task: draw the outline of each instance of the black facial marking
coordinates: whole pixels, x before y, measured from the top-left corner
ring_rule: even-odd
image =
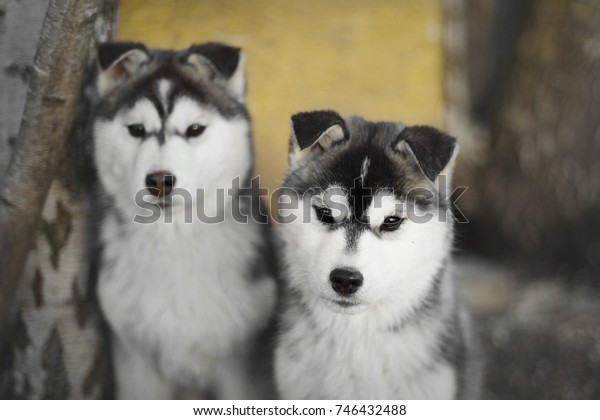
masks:
[[[166,144],[165,122],[174,109],[175,103],[181,98],[185,97],[197,102],[201,105],[214,108],[225,119],[242,118],[248,118],[248,113],[245,105],[234,99],[228,94],[222,86],[203,79],[199,80],[190,74],[189,68],[180,63],[181,52],[166,50],[148,50],[144,48],[151,58],[144,71],[135,77],[125,81],[118,88],[111,91],[108,95],[101,97],[95,105],[95,113],[97,119],[112,120],[120,110],[132,107],[139,101],[143,99],[149,100],[156,110],[160,119],[160,129],[156,131],[137,138],[144,140],[150,138],[156,138],[160,145]],[[167,98],[162,98],[158,81],[167,80],[170,84]],[[142,44],[118,45],[123,50],[112,49],[111,54],[120,55],[116,52],[124,53],[129,49],[138,47]],[[188,133],[178,133],[185,138],[197,137],[202,132],[201,126],[193,129]],[[102,64],[109,66],[109,54],[106,49],[102,54]]]
[[[165,130],[164,127],[164,122],[162,127],[160,131],[156,133],[157,140],[159,144],[160,145],[161,145],[165,144],[166,140]]]
[[[346,243],[345,252],[350,253],[356,250],[359,238],[368,228],[368,225],[363,223],[348,223],[345,227],[345,233]]]
[[[390,219],[381,226],[370,226],[366,213],[378,194],[392,195],[396,200],[404,203],[409,212],[414,209],[420,215],[436,209],[443,211],[447,208],[447,197],[443,197],[427,179],[412,157],[401,158],[394,149],[394,145],[405,127],[394,123],[370,123],[355,116],[346,120],[349,137],[348,141],[339,147],[314,156],[305,161],[288,174],[284,183],[285,187],[294,189],[300,196],[306,194],[310,196],[327,190],[333,186],[339,187],[345,191],[345,197],[348,203],[349,217],[341,223],[331,224],[328,229],[345,229],[346,247],[347,253],[355,250],[359,239],[366,230],[371,230],[377,235],[385,236],[390,231],[402,229],[403,220]],[[388,218],[399,214],[389,214]]]
[[[96,113],[100,118],[110,120],[122,109],[133,106],[136,102],[143,98],[150,100],[154,105],[161,118],[166,118],[173,110],[174,105],[178,98],[185,97],[214,108],[226,119],[241,117],[247,118],[248,114],[245,105],[232,98],[222,87],[208,81],[195,79],[179,61],[180,52],[174,51],[151,50],[152,59],[143,73],[136,77],[124,82],[117,88],[98,102]],[[157,81],[167,79],[171,84],[166,104],[162,104],[157,87]]]
[[[157,92],[153,92],[153,94],[149,95],[148,98],[152,103],[157,111],[158,114],[162,121],[164,121],[168,115],[166,108],[165,110],[163,104]]]
[[[354,179],[352,187],[348,190],[349,192],[348,198],[352,213],[357,222],[367,223],[366,212],[370,205],[373,199],[373,189],[365,184],[361,176]]]

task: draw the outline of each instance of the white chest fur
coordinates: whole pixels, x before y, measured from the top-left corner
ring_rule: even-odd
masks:
[[[284,319],[294,320],[290,327],[280,335],[276,356],[277,383],[281,397],[288,399],[454,399],[456,388],[456,378],[453,368],[435,357],[435,345],[443,323],[435,322],[424,328],[418,325],[408,325],[398,331],[383,327],[366,313],[355,315],[333,314],[304,313],[298,308],[287,312]]]
[[[187,386],[204,387],[211,380],[215,367],[242,348],[247,338],[267,321],[274,303],[274,283],[268,279],[250,279],[257,241],[261,240],[258,226],[224,222],[216,225],[176,224],[157,223],[150,225],[128,224],[125,228],[109,217],[101,228],[104,251],[98,289],[102,309],[113,331],[122,344],[138,351],[168,380]]]

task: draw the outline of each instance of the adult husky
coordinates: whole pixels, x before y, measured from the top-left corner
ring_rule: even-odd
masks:
[[[478,395],[480,368],[472,343],[469,316],[452,279],[450,258],[453,234],[448,188],[458,148],[455,139],[427,126],[406,127],[399,123],[369,122],[357,117],[343,119],[333,111],[318,111],[293,115],[289,165],[284,194],[299,198],[296,206],[286,198],[279,230],[285,246],[283,254],[286,284],[276,348],[276,382],[280,396],[288,399],[424,399],[474,398]]]
[[[261,387],[248,377],[246,368],[256,336],[268,323],[275,300],[275,287],[266,256],[272,255],[265,219],[259,220],[257,194],[249,182],[253,169],[253,153],[250,122],[245,102],[244,58],[239,49],[216,43],[195,45],[184,51],[151,50],[139,43],[112,43],[99,46],[99,69],[96,83],[98,99],[92,111],[93,149],[91,154],[98,182],[92,191],[100,253],[97,294],[102,311],[110,328],[118,398],[166,398],[210,395],[222,398],[256,398]]]

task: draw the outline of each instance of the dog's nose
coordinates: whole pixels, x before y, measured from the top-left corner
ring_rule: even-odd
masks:
[[[172,173],[165,171],[158,171],[146,175],[145,183],[148,190],[151,194],[157,197],[164,197],[168,196],[171,192],[174,186],[176,181],[176,177]]]
[[[330,280],[333,290],[342,295],[346,296],[354,294],[362,286],[363,280],[362,274],[357,270],[350,268],[336,268],[330,272]]]

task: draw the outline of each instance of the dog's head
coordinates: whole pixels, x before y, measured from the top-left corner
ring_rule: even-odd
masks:
[[[372,123],[357,117],[343,119],[332,110],[297,114],[292,117],[289,168],[280,202],[281,231],[285,244],[285,263],[288,268],[289,286],[312,302],[320,302],[321,307],[344,313],[358,313],[368,307],[397,314],[414,310],[431,290],[433,280],[447,258],[452,242],[452,217],[448,200],[450,177],[458,149],[454,139],[430,127],[422,126],[406,127],[397,123]]]
[[[251,171],[252,157],[249,122],[245,102],[244,56],[238,48],[215,43],[196,45],[182,51],[150,50],[138,43],[110,43],[100,45],[98,51],[98,73],[96,84],[99,100],[94,117],[93,133],[95,166],[104,189],[114,200],[118,209],[127,215],[139,213],[139,204],[153,203],[171,210],[195,203],[200,189],[207,204],[216,203],[216,190],[230,188],[233,178],[246,178]]]

